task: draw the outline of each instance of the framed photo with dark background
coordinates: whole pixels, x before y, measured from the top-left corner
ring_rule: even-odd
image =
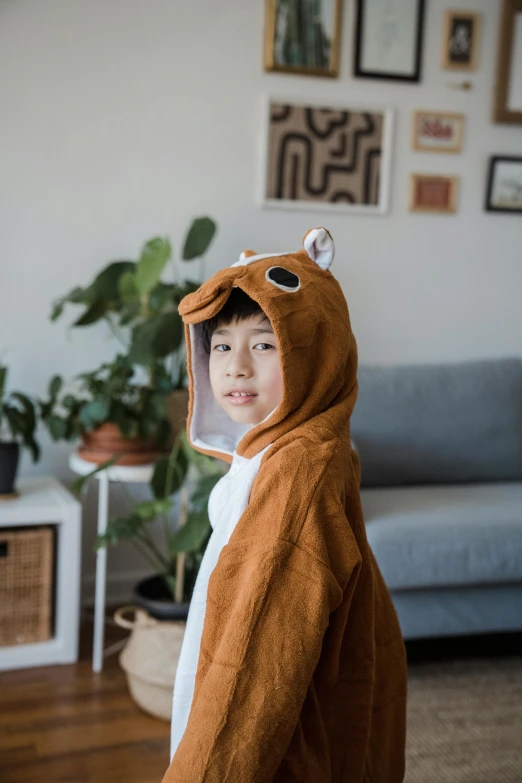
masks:
[[[518,214],[522,214],[522,157],[516,156],[494,156],[490,158],[485,207],[487,211]]]
[[[265,70],[298,74],[337,77],[339,72],[339,65],[342,7],[342,0],[265,0],[265,28],[264,61]]]
[[[482,14],[463,11],[454,11],[450,10],[445,12],[442,51],[442,67],[447,70],[473,71],[477,67],[482,18]]]
[[[503,0],[498,47],[493,120],[498,123],[522,124],[522,0]]]
[[[360,77],[416,82],[420,82],[425,0],[356,0],[355,52],[354,75]]]

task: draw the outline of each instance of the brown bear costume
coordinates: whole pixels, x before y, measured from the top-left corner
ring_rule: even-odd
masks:
[[[179,304],[185,327],[190,398],[187,431],[193,448],[231,463],[230,470],[215,487],[211,519],[214,528],[196,582],[174,688],[172,760],[162,783],[400,783],[404,779],[407,685],[405,648],[392,600],[367,541],[359,491],[361,466],[350,438],[350,419],[357,397],[357,350],[344,293],[329,269],[334,255],[333,240],[323,227],[307,232],[302,251],[258,256],[248,251],[232,266],[220,270]],[[202,347],[201,322],[216,315],[236,285],[257,302],[269,318],[278,341],[283,384],[281,403],[260,424],[244,426],[233,422],[213,399],[208,376],[208,357]]]

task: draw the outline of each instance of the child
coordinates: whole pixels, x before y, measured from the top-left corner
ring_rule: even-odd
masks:
[[[400,783],[405,771],[406,654],[395,610],[366,538],[359,493],[360,465],[350,439],[350,418],[357,396],[357,351],[344,294],[329,269],[335,253],[332,238],[324,228],[308,231],[301,252],[259,256],[247,250],[236,264],[223,269],[182,300],[179,309],[185,324],[190,397],[187,432],[194,449],[232,463],[210,495],[209,516],[213,529],[195,585],[174,687],[171,762],[162,783]]]

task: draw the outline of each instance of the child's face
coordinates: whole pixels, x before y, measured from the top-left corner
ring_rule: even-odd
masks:
[[[257,314],[246,319],[219,327],[212,333],[209,363],[210,382],[215,399],[234,422],[258,424],[279,404],[282,394],[282,376],[280,367],[278,343],[269,320],[264,314]],[[250,392],[249,396],[231,396],[233,390]]]

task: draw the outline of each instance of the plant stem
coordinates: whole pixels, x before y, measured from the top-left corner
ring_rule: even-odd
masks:
[[[132,539],[132,543],[136,549],[149,563],[153,568],[156,573],[159,567],[158,566],[157,562],[150,556],[147,550],[141,543],[138,538]]]
[[[138,533],[138,537],[142,544],[148,548],[161,564],[163,568],[167,566],[168,562],[161,553],[155,545],[151,538],[144,530],[140,536]]]
[[[120,342],[123,347],[127,350],[129,349],[129,345],[122,335],[122,334],[117,325],[113,322],[111,317],[107,315],[105,319],[114,338]]]

